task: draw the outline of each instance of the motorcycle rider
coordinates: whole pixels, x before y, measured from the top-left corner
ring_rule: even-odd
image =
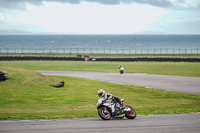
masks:
[[[106,100],[112,100],[116,103],[119,103],[122,108],[123,106],[123,105],[121,101],[118,97],[116,97],[113,95],[109,93],[105,93],[105,90],[101,89],[98,91],[98,96],[101,97],[103,97],[105,101]]]
[[[124,72],[124,68],[121,64],[119,67],[120,74],[123,74]]]

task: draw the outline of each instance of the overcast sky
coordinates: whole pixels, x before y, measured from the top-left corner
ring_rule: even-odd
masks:
[[[149,33],[156,34],[160,33],[167,34],[200,34],[200,0],[0,0],[0,30],[19,30],[38,33],[72,34],[138,34],[142,33],[146,34]]]

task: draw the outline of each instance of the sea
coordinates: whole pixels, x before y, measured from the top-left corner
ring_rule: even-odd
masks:
[[[148,53],[195,53],[200,54],[200,35],[0,35],[0,53],[23,53],[21,52],[28,53],[26,52],[33,53],[49,52],[66,53],[70,53],[68,52],[75,53],[141,53],[139,54]]]

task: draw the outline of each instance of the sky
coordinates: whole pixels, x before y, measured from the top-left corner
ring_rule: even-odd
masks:
[[[0,0],[0,32],[4,32],[11,31],[9,32],[23,31],[40,34],[200,34],[200,0]]]

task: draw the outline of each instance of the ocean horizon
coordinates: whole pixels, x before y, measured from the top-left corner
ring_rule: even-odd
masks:
[[[151,51],[159,49],[166,52],[171,51],[182,51],[191,52],[192,49],[197,51],[200,50],[200,35],[160,35],[0,35],[0,48],[2,53],[8,51],[12,51],[14,48],[16,53],[19,49],[23,49],[23,51],[28,50],[40,49],[46,50],[65,49],[76,49],[80,52],[86,52],[92,49],[98,49],[98,52],[102,53],[106,50],[114,51],[123,50],[135,50],[142,50],[142,52],[151,50]],[[127,53],[127,51],[124,52]]]

